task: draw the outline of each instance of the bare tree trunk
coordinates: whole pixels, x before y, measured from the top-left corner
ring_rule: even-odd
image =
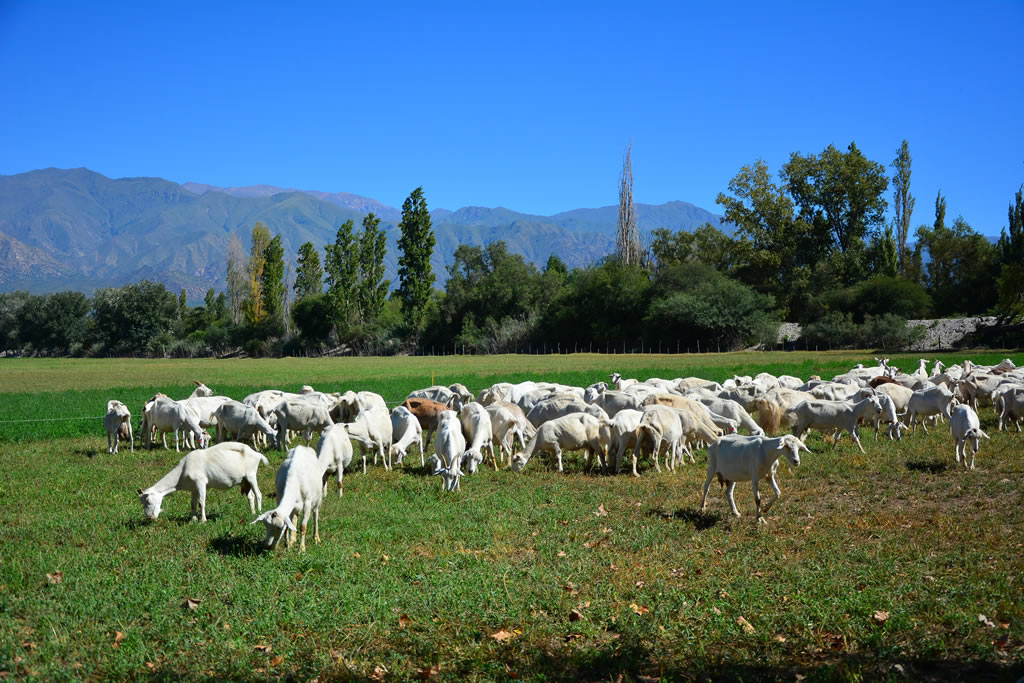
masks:
[[[617,251],[620,262],[625,266],[632,266],[641,265],[643,258],[643,252],[640,242],[638,230],[636,209],[633,198],[633,176],[631,168],[631,141],[625,153],[619,187],[619,207],[616,242]]]

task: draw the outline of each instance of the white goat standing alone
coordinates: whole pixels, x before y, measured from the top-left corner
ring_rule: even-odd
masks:
[[[950,417],[951,434],[955,443],[955,462],[960,464],[962,455],[965,468],[975,469],[975,456],[979,448],[979,438],[990,438],[980,427],[980,421],[975,411],[967,403],[953,407]],[[968,468],[967,455],[967,441],[971,442],[972,447],[971,460]]]
[[[108,439],[108,454],[118,454],[118,442],[120,438],[125,438],[130,441],[132,454],[134,450],[134,441],[131,424],[131,414],[126,405],[117,400],[110,400],[107,404],[107,412],[104,418],[104,424]]]
[[[270,464],[265,457],[244,444],[236,442],[225,442],[203,449],[194,450],[182,457],[175,467],[155,484],[145,490],[139,489],[138,494],[146,516],[154,521],[160,514],[162,501],[165,496],[177,491],[186,490],[191,492],[192,521],[196,520],[198,505],[200,522],[207,522],[205,510],[206,492],[208,488],[229,489],[241,484],[241,492],[248,498],[252,514],[262,507],[262,498],[257,479],[258,464]]]
[[[784,455],[793,466],[800,466],[799,450],[810,451],[797,437],[790,435],[775,438],[735,435],[728,435],[722,437],[708,447],[709,463],[700,506],[701,513],[705,510],[709,487],[716,475],[726,487],[725,494],[734,516],[740,517],[733,495],[736,481],[751,481],[756,508],[758,523],[765,523],[761,512],[767,512],[778,499],[781,493],[775,478],[779,456]],[[758,488],[758,481],[766,476],[776,496],[762,508]]]

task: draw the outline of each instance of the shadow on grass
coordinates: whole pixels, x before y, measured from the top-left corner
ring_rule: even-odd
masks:
[[[101,454],[101,453],[106,454],[106,449],[90,448],[77,448],[73,450],[74,454],[78,456],[83,456],[91,459]]]
[[[520,667],[519,676],[525,678],[522,665],[530,670],[530,675],[543,674],[544,679],[573,681],[588,680],[656,680],[770,681],[811,679],[824,681],[866,679],[958,681],[1017,681],[1024,672],[1024,662],[999,663],[985,660],[878,658],[862,654],[849,654],[812,664],[774,665],[723,661],[714,655],[709,659],[699,658],[666,662],[662,655],[640,639],[623,636],[620,640],[596,649],[548,652],[540,651],[527,656],[526,661],[508,662],[510,671]]]
[[[674,512],[670,512],[660,509],[653,509],[648,512],[648,516],[656,516],[666,520],[680,520],[693,526],[695,530],[701,531],[709,529],[717,525],[723,519],[718,513],[712,512],[702,512],[695,508],[685,508],[679,509]]]
[[[210,540],[209,547],[212,551],[224,556],[243,557],[250,557],[263,554],[266,550],[265,545],[258,539],[248,536],[236,536],[226,532]]]
[[[907,469],[913,471],[926,472],[930,474],[938,474],[943,473],[949,469],[949,463],[942,461],[911,461],[906,463]]]

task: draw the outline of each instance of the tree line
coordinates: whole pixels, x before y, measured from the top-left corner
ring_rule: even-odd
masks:
[[[706,223],[692,232],[655,229],[645,247],[638,236],[629,150],[619,179],[619,223],[616,251],[592,266],[570,269],[553,254],[542,269],[511,252],[503,242],[457,248],[443,290],[436,288],[430,261],[436,243],[422,186],[411,193],[401,208],[397,287],[385,278],[386,236],[373,212],[363,218],[359,231],[351,219],[340,226],[332,244],[301,244],[292,267],[280,238],[258,221],[253,228],[248,255],[235,234],[229,244],[225,291],[208,290],[201,305],[189,305],[184,291],[177,297],[162,284],[148,281],[96,291],[92,297],[71,291],[35,296],[20,291],[0,295],[0,349],[40,355],[116,355],[197,356],[241,353],[258,356],[340,353],[387,355],[457,349],[471,354],[563,350],[729,350],[760,343],[772,346],[781,321],[800,322],[808,345],[896,348],[915,342],[906,319],[991,314],[1012,325],[1024,318],[1024,186],[1015,193],[999,241],[992,243],[960,217],[947,221],[947,199],[938,192],[932,222],[912,230],[911,155],[904,140],[889,167],[866,158],[853,142],[844,151],[830,145],[819,154],[794,153],[775,175],[761,159],[742,167],[717,200],[733,235]],[[894,215],[887,219],[890,190]]]

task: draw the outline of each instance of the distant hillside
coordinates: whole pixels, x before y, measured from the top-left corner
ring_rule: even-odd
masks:
[[[338,225],[351,218],[357,225],[370,209],[380,216],[389,240],[386,275],[395,282],[399,211],[374,200],[350,194],[289,190],[268,186],[221,188],[193,183],[182,185],[159,178],[111,178],[83,169],[47,169],[0,177],[0,290],[23,289],[38,292],[72,289],[89,292],[98,287],[118,286],[145,278],[161,281],[173,290],[186,289],[194,299],[211,287],[223,288],[229,235],[236,233],[247,247],[253,223],[261,220],[274,233],[281,233],[285,251],[293,260],[300,244],[309,240],[320,247],[334,240]],[[542,267],[553,252],[571,267],[590,265],[613,250],[617,208],[579,209],[548,217],[523,214],[501,208],[468,207],[455,211],[435,210],[432,214],[437,242],[433,263],[440,287],[458,244],[484,245],[496,240],[506,240],[510,249]],[[692,230],[706,221],[719,225],[720,217],[682,201],[657,206],[637,205],[642,231],[660,226]]]

